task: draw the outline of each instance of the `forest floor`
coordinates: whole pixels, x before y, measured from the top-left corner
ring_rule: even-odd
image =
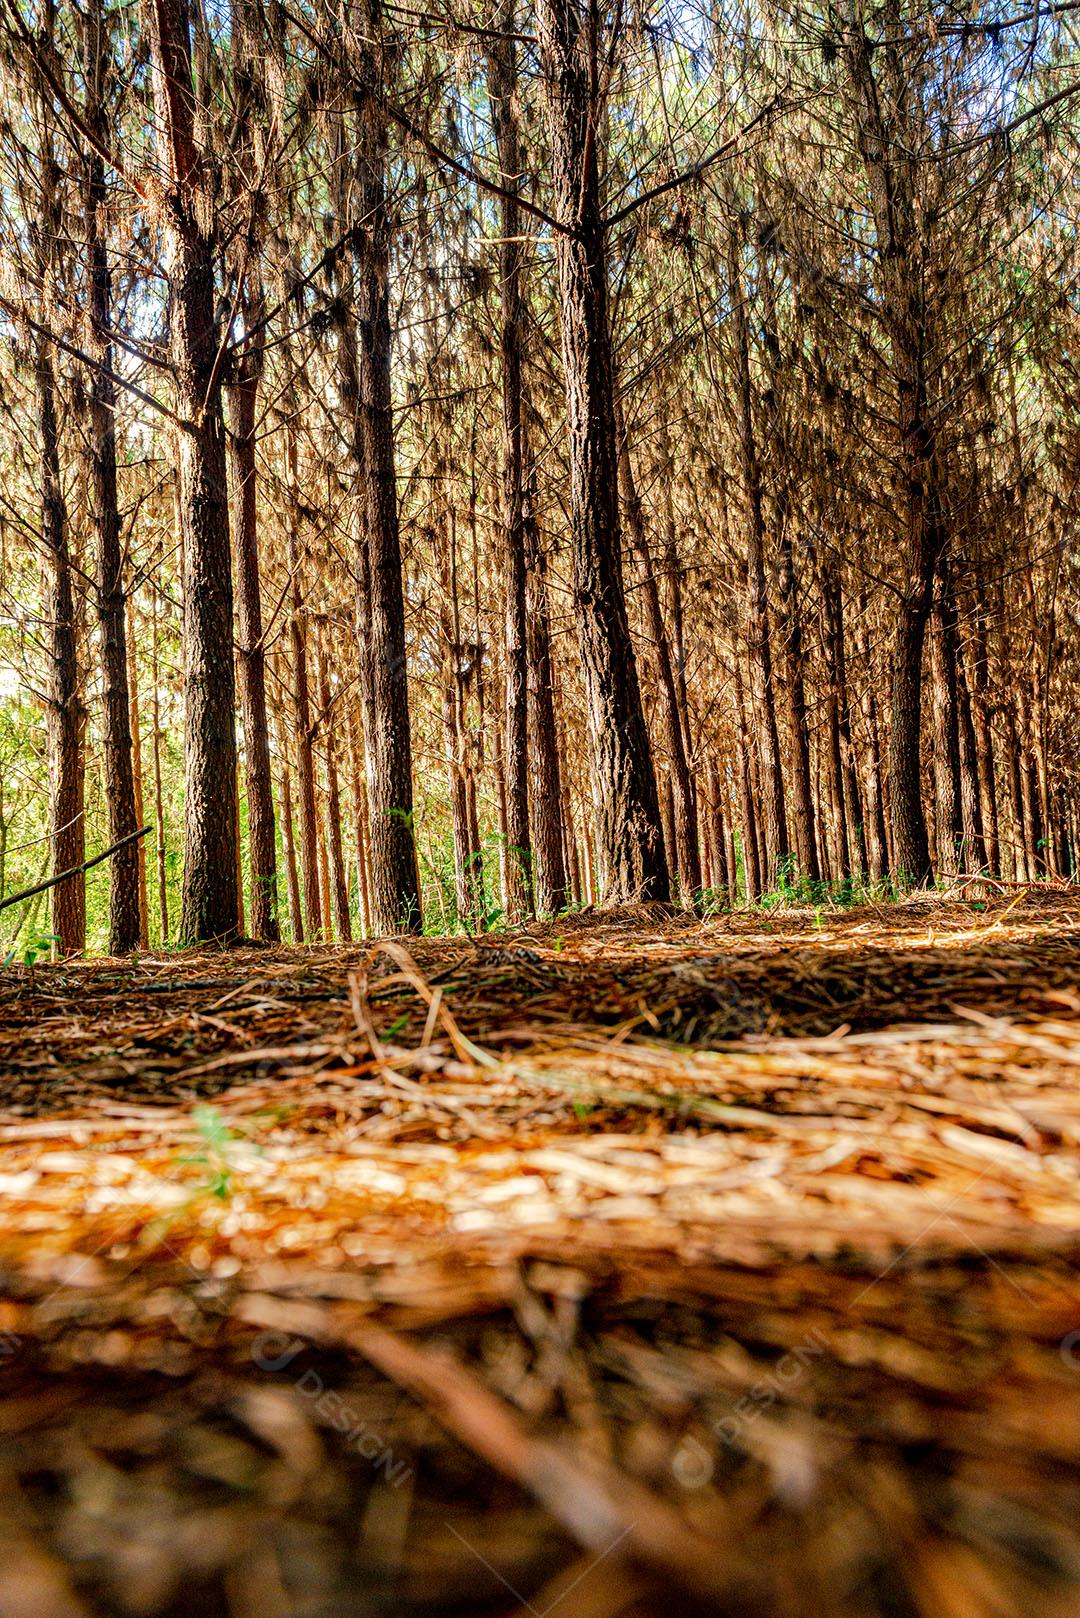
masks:
[[[3,1617],[472,1618],[658,1618],[671,1612],[804,1618],[1055,1618],[1080,1611],[1080,891],[1012,893],[833,912],[738,913],[705,921],[646,910],[567,918],[515,934],[339,948],[262,949],[12,968],[0,975],[0,1608]]]

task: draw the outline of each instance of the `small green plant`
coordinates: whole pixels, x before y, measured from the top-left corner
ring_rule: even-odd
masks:
[[[702,888],[695,896],[695,905],[700,911],[703,917],[707,917],[731,911],[732,901],[729,891],[723,887]]]
[[[231,1130],[219,1110],[213,1106],[199,1105],[193,1109],[193,1121],[203,1144],[199,1150],[180,1159],[181,1164],[201,1166],[206,1170],[206,1183],[199,1189],[221,1200],[228,1200],[234,1190],[234,1171],[229,1159],[233,1148],[243,1141],[243,1137]]]
[[[11,949],[3,960],[2,965],[6,968],[18,959],[26,966],[32,968],[40,957],[49,955],[53,944],[60,942],[59,936],[54,934],[33,932],[22,945]]]

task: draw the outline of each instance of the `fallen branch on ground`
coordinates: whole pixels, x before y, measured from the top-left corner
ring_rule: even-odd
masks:
[[[149,824],[119,840],[109,848],[76,866],[0,900],[0,910],[32,897],[56,886],[72,877],[85,872],[107,859],[129,844],[142,838],[152,829]]]

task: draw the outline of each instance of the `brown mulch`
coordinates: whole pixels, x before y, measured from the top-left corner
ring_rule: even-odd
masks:
[[[1080,891],[913,901],[880,909],[693,917],[650,909],[571,918],[516,934],[330,948],[228,951],[9,969],[0,987],[0,1615],[147,1615],[544,1614],[570,1618],[685,1612],[945,1618],[1080,1614],[1080,1237]]]

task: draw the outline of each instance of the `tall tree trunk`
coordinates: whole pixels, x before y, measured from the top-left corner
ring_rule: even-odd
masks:
[[[438,659],[440,702],[452,828],[456,909],[458,921],[468,929],[478,925],[483,913],[482,868],[478,840],[474,833],[470,749],[467,728],[468,692],[476,651],[464,643],[460,606],[457,530],[454,508],[437,494],[436,528],[431,534],[431,546],[438,565],[441,586],[438,605]],[[512,851],[506,849],[505,862],[508,884],[514,867]]]
[[[884,811],[878,714],[870,655],[869,633],[866,624],[866,606],[864,597],[860,602],[860,621],[856,641],[858,656],[864,675],[862,690],[861,707],[866,736],[863,781],[866,810],[866,827],[869,873],[872,881],[878,883],[884,880],[889,863],[886,819]]]
[[[732,805],[731,784],[725,773],[725,779],[723,785],[723,825],[729,877],[729,895],[732,906],[737,902],[737,859],[734,824],[735,820]]]
[[[357,716],[354,712],[348,725],[350,782],[353,801],[354,841],[361,936],[368,936],[371,930],[370,909],[370,896],[367,859],[367,823],[366,800],[360,749],[363,743],[358,735]]]
[[[166,850],[161,755],[162,730],[161,723],[157,601],[155,595],[152,611],[152,675],[153,759],[156,832],[156,857],[160,943],[163,947],[169,943],[169,921]]]
[[[316,833],[316,843],[320,882],[321,915],[320,924],[320,936],[323,941],[330,941],[334,938],[331,899],[331,887],[326,844],[325,819],[321,818],[317,820]]]
[[[343,846],[340,795],[335,737],[336,726],[332,716],[331,694],[325,649],[320,635],[318,648],[319,698],[326,758],[326,833],[336,936],[339,941],[348,942],[353,938]]]
[[[670,641],[685,753],[688,760],[693,756],[693,743],[690,730],[682,589],[682,568],[680,563],[673,491],[676,480],[675,464],[671,453],[667,408],[661,410],[659,447],[662,462],[661,479],[664,519],[664,567],[666,587],[668,620],[671,626]]]
[[[239,757],[237,762],[234,801],[236,820],[236,837],[235,841],[237,897],[237,934],[242,937],[246,934],[243,856],[243,843],[241,827],[242,795],[241,791]]]
[[[581,820],[583,832],[584,885],[586,902],[591,907],[598,903],[598,890],[594,844],[589,825],[584,810],[584,802],[581,806]]]
[[[256,409],[261,363],[257,349],[249,347],[239,356],[227,392],[231,429],[229,463],[234,546],[236,559],[237,667],[244,737],[251,899],[251,930],[254,937],[274,942],[279,940],[275,828],[266,697],[256,499]],[[258,316],[259,300],[244,308],[246,322]]]
[[[570,884],[570,896],[574,905],[580,906],[584,901],[584,891],[581,865],[578,848],[570,789],[564,771],[561,778],[562,804],[562,820],[565,843],[564,857]]]
[[[760,288],[764,295],[764,360],[768,385],[764,396],[766,429],[765,454],[772,471],[774,523],[777,559],[777,617],[779,633],[779,658],[788,736],[788,799],[790,806],[789,823],[798,871],[812,882],[820,879],[810,766],[802,612],[792,535],[792,480],[797,456],[792,453],[790,433],[782,403],[787,379],[778,331],[777,289],[768,253],[759,258]]]
[[[492,123],[504,191],[499,252],[501,301],[502,461],[502,573],[505,589],[504,622],[505,759],[508,919],[515,924],[533,911],[533,901],[528,794],[528,659],[526,530],[527,442],[523,395],[523,362],[526,309],[524,294],[525,257],[521,211],[516,195],[522,174],[515,45],[508,35],[514,24],[514,0],[500,0],[493,26],[504,35],[489,46],[489,86]]]
[[[971,697],[971,711],[974,730],[979,793],[986,861],[991,874],[1000,872],[999,825],[994,753],[990,717],[988,691],[989,676],[984,613],[980,603],[972,636],[966,647],[967,684]]]
[[[1037,746],[1032,715],[1032,703],[1026,686],[1021,682],[1017,689],[1017,706],[1020,738],[1019,757],[1021,791],[1024,817],[1028,879],[1033,881],[1047,874],[1047,865],[1036,758]]]
[[[127,635],[126,658],[127,687],[130,703],[131,758],[136,828],[144,824],[144,804],[140,700],[137,662],[135,653],[134,624],[125,622]],[[146,852],[146,840],[141,838],[138,842],[137,886],[139,923],[138,932],[138,947],[145,950],[149,945]]]
[[[508,912],[509,902],[507,879],[507,817],[504,761],[505,727],[497,724],[494,729],[494,744],[492,756],[492,770],[498,849],[500,902],[504,913]],[[498,664],[491,671],[497,704],[500,676]]]
[[[836,577],[836,633],[834,638],[836,655],[836,676],[839,705],[839,721],[845,812],[848,835],[848,850],[850,867],[864,878],[868,868],[866,834],[863,822],[863,810],[852,733],[850,700],[847,673],[846,642],[842,584],[838,571]]]
[[[982,870],[986,864],[986,851],[982,818],[977,750],[973,719],[972,706],[954,623],[954,638],[956,646],[956,657],[960,808],[965,855],[963,866],[965,871]]]
[[[619,476],[627,527],[640,567],[645,622],[657,664],[657,689],[664,746],[672,770],[666,790],[672,793],[674,824],[673,860],[668,850],[668,868],[677,867],[679,888],[684,898],[691,898],[701,887],[696,804],[686,751],[670,643],[665,623],[621,408],[616,401],[616,416],[619,450]]]
[[[920,595],[913,600],[905,599],[898,606],[893,653],[889,747],[889,782],[893,846],[893,876],[901,887],[923,887],[931,877],[930,853],[921,794],[921,663],[930,602]]]
[[[736,660],[735,683],[737,733],[737,767],[742,827],[742,843],[745,897],[748,904],[756,903],[762,892],[762,877],[755,818],[755,799],[751,777],[749,740],[741,673]]]
[[[1032,645],[1030,696],[1025,692],[1025,723],[1027,766],[1033,777],[1032,825],[1038,827],[1036,845],[1042,866],[1048,876],[1058,876],[1046,747],[1047,714],[1055,637],[1054,595],[1051,591],[1044,606],[1036,585],[1033,559],[1030,555],[1021,574],[1029,617]]]
[[[943,566],[939,570],[935,586],[930,654],[933,727],[935,798],[935,837],[939,875],[954,877],[960,868],[960,853],[963,836],[960,808],[960,758],[959,747],[955,618],[947,576]]]
[[[536,23],[547,94],[551,136],[554,209],[562,225],[556,244],[567,411],[574,600],[580,645],[604,902],[669,898],[669,881],[664,856],[658,797],[623,589],[605,239],[596,133],[600,110],[597,87],[602,70],[596,14],[576,0],[537,0]]]
[[[391,384],[390,263],[391,223],[385,176],[386,120],[382,99],[382,75],[390,54],[382,49],[384,22],[373,5],[361,3],[354,8],[349,42],[357,116],[356,198],[352,262],[357,338],[357,467],[362,478],[363,524],[357,548],[359,654],[366,664],[361,682],[371,844],[372,927],[379,934],[420,932],[422,919],[413,826],[413,794],[404,607]]]
[[[150,0],[152,61],[162,183],[156,195],[169,293],[170,352],[177,412],[184,426],[177,434],[184,580],[183,605],[183,673],[185,712],[185,850],[180,937],[186,943],[233,937],[238,928],[235,698],[232,582],[227,503],[226,449],[221,396],[221,340],[215,309],[212,173],[206,154],[196,142],[196,109],[187,0]]]
[[[728,853],[725,833],[722,791],[715,761],[711,759],[708,768],[708,801],[710,838],[712,847],[713,887],[725,898],[731,898],[734,884],[734,872],[729,870]]]
[[[798,868],[812,882],[820,879],[809,750],[809,731],[804,674],[805,655],[803,641],[802,620],[793,548],[787,522],[782,522],[778,538],[778,614],[790,767],[791,820]]]
[[[287,563],[290,575],[290,605],[289,628],[291,646],[294,707],[294,731],[298,784],[299,842],[304,904],[304,930],[308,942],[316,942],[320,936],[322,921],[317,850],[317,830],[312,720],[306,631],[300,584],[300,558],[294,529],[290,528],[287,542]]]
[[[678,851],[675,818],[674,796],[670,773],[664,771],[661,776],[660,791],[663,834],[666,858],[673,890],[680,891],[682,877],[678,861]]]
[[[450,802],[453,843],[456,906],[459,922],[471,929],[476,923],[478,911],[477,896],[473,884],[473,852],[467,782],[461,730],[458,718],[458,671],[459,647],[455,639],[449,596],[449,571],[443,558],[444,587],[441,595],[439,616],[440,634],[440,702]],[[506,861],[508,892],[513,864],[512,854],[508,849]]]
[[[112,317],[112,278],[104,235],[107,194],[104,161],[93,149],[86,158],[85,206],[92,352],[97,363],[90,372],[90,429],[91,509],[96,540],[95,575],[102,678],[102,742],[110,843],[118,843],[138,828],[130,720],[121,526],[118,501],[115,429],[116,413],[112,344],[109,335]],[[109,860],[109,954],[125,954],[139,946],[141,934],[139,879],[142,843],[131,842]],[[84,20],[87,125],[103,145],[107,138],[104,96],[111,44],[104,0],[95,0]]]
[[[530,510],[526,521],[528,626],[528,682],[532,781],[531,804],[533,816],[532,841],[536,861],[535,890],[537,908],[542,915],[554,915],[566,907],[568,897],[567,868],[564,850],[563,804],[546,577],[546,565],[538,523]]]
[[[822,746],[823,781],[827,803],[827,833],[830,871],[833,881],[845,881],[851,874],[849,851],[849,829],[843,761],[842,710],[842,605],[838,572],[834,561],[830,558],[822,567],[823,645],[826,679],[826,732]]]
[[[866,31],[855,16],[844,33],[844,55],[853,97],[857,140],[867,177],[875,223],[878,290],[890,345],[896,386],[894,427],[903,525],[899,538],[902,567],[892,657],[891,723],[889,745],[889,787],[894,878],[904,886],[924,886],[932,874],[921,789],[922,657],[936,565],[946,543],[937,445],[929,424],[931,413],[927,379],[932,370],[930,321],[921,266],[922,238],[915,190],[919,169],[906,119],[911,93],[902,50],[899,0],[889,0],[885,14],[890,41],[883,51],[885,86],[879,84]]]
[[[1020,733],[1013,703],[1008,701],[1002,705],[1002,717],[1009,726],[1005,749],[1005,778],[1008,808],[1009,845],[1011,869],[1015,879],[1020,882],[1034,880],[1035,872],[1028,864],[1027,843],[1020,761]]]
[[[732,297],[739,450],[747,511],[746,546],[746,610],[752,705],[762,790],[761,807],[765,860],[762,879],[768,887],[777,883],[790,852],[775,706],[765,553],[765,529],[760,470],[753,416],[748,333],[744,305],[745,287],[737,236],[732,232],[729,253],[729,280]]]
[[[701,870],[701,886],[703,894],[712,892],[716,887],[716,875],[717,865],[714,839],[713,808],[705,782],[706,791],[696,790],[696,801],[699,807],[699,824],[701,831],[699,850]]]
[[[49,781],[49,834],[52,875],[82,864],[85,854],[81,707],[79,689],[75,619],[67,515],[61,479],[53,362],[43,339],[36,346],[34,371],[41,457],[42,536],[44,544],[43,612],[47,653],[46,702],[46,735]],[[70,956],[85,949],[85,877],[80,873],[52,889],[52,927],[59,953]]]
[[[290,920],[293,944],[304,943],[304,921],[296,856],[290,772],[287,759],[283,757],[281,787],[282,821],[282,836],[286,873]]]

